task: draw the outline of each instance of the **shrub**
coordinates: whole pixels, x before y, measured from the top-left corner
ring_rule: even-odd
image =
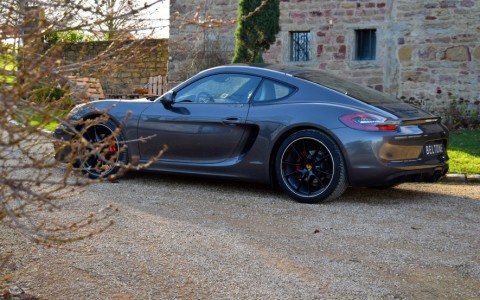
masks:
[[[445,123],[448,128],[453,130],[460,129],[475,129],[480,128],[480,100],[473,103],[467,100],[459,99],[458,101],[454,100],[445,108],[441,110]]]
[[[410,104],[431,112],[434,114],[441,116],[444,123],[450,130],[465,129],[480,129],[480,100],[472,101],[461,98],[456,98],[449,94],[449,103],[444,105],[443,107],[432,107],[428,105],[430,99],[417,99],[413,97],[407,98],[403,97],[399,98],[406,103]]]
[[[51,87],[43,86],[35,89],[30,93],[29,98],[30,101],[38,103],[47,103],[60,99],[65,95],[65,91],[62,89],[55,87]]]
[[[32,102],[42,105],[49,106],[53,106],[59,110],[65,110],[71,108],[72,104],[72,101],[70,96],[66,90],[56,87],[41,86],[33,90],[29,95],[28,99]]]

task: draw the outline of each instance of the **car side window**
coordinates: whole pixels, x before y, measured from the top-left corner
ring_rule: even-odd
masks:
[[[254,92],[261,80],[261,78],[244,74],[218,74],[199,79],[181,90],[177,91],[175,98],[175,102],[192,103],[248,103]]]
[[[256,102],[263,102],[277,100],[286,97],[295,91],[295,88],[272,80],[264,79],[255,94],[253,100]]]

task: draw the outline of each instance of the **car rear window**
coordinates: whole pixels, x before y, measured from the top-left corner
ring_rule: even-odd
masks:
[[[295,91],[295,88],[281,83],[266,79],[264,79],[259,87],[256,92],[253,99],[256,102],[262,102],[278,100],[286,97]]]
[[[393,102],[398,102],[398,100],[393,96],[380,92],[368,87],[364,86],[342,79],[323,71],[306,68],[291,66],[286,67],[279,65],[268,65],[267,68],[270,69],[287,73],[299,78],[316,83],[331,89],[350,96],[370,104],[375,104]]]
[[[306,80],[314,82],[344,94],[371,104],[375,104],[389,102],[399,102],[396,98],[392,96],[361,85],[344,80],[323,72],[308,71],[300,74],[295,74],[295,76]]]

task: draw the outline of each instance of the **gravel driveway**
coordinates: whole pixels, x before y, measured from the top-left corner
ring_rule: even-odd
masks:
[[[50,249],[32,244],[5,227],[0,227],[0,250],[17,253],[8,266],[16,275],[7,285],[17,286],[43,299],[480,299],[480,184],[404,184],[391,190],[350,189],[338,200],[322,205],[306,205],[292,202],[282,193],[260,185],[184,177],[134,173],[115,183],[105,182],[90,186],[82,193],[75,193],[65,200],[65,209],[60,213],[50,213],[51,221],[68,220],[97,211],[111,204],[119,211],[112,216],[114,224],[104,233],[65,246],[61,249]]]

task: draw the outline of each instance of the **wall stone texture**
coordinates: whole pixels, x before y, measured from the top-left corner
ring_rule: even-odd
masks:
[[[281,29],[275,42],[264,56],[264,61],[272,63],[299,64],[328,71],[334,74],[391,94],[401,98],[419,100],[426,109],[435,110],[447,106],[455,100],[462,99],[478,106],[480,99],[480,1],[470,0],[445,0],[439,1],[425,0],[280,0],[281,15],[280,19]],[[180,62],[190,52],[200,50],[196,47],[209,38],[201,31],[213,27],[185,26],[177,29],[174,22],[170,32],[169,54],[173,59],[169,64],[169,77],[183,81]],[[204,20],[213,19],[230,20],[236,17],[238,1],[222,0],[201,0],[193,1],[171,0],[171,13],[193,20],[196,13],[201,12]],[[377,46],[375,60],[365,61],[355,60],[355,33],[356,29],[376,29]],[[290,62],[290,35],[292,31],[310,31],[311,36],[310,62]],[[231,58],[233,54],[235,26],[227,25],[217,32],[223,43],[230,45],[226,48]]]
[[[148,82],[150,77],[160,76],[165,76],[167,72],[168,52],[168,39],[149,39],[141,40],[125,41],[113,44],[110,42],[92,42],[65,44],[61,45],[60,49],[56,49],[56,53],[62,53],[62,62],[66,75],[70,75],[82,77],[91,77],[98,78],[106,95],[112,94],[121,95],[133,94],[135,89],[144,88]]]
[[[170,86],[174,86],[202,70],[213,66],[230,63],[232,58],[235,44],[234,32],[236,25],[237,10],[238,0],[208,0],[192,1],[170,0],[170,12],[171,16],[170,25],[169,48],[168,78]]]

